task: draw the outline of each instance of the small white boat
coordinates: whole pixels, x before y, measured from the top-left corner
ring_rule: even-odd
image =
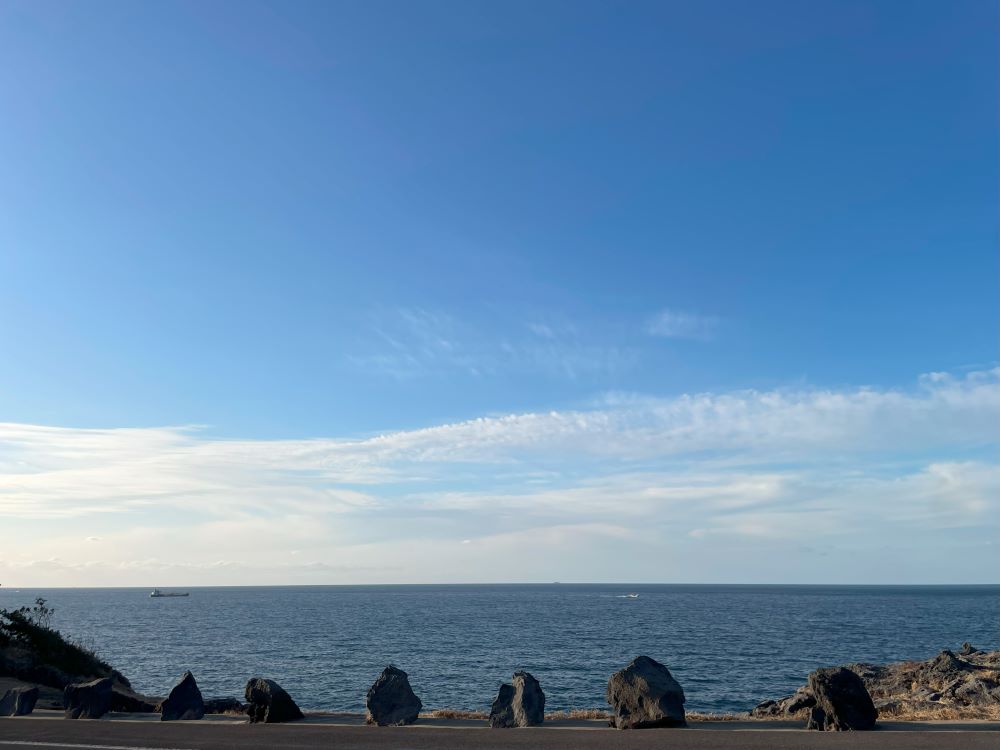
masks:
[[[626,598],[635,599],[639,598],[639,594],[637,593],[628,593],[623,596]]]
[[[186,592],[164,592],[158,589],[153,589],[149,596],[152,598],[181,597],[186,597],[190,594]]]

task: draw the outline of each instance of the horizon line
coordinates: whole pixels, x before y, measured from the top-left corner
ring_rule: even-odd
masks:
[[[917,588],[980,587],[1000,587],[1000,581],[987,583],[775,583],[712,582],[708,583],[686,582],[656,582],[614,581],[610,582],[578,581],[549,581],[545,582],[441,582],[419,583],[353,583],[277,584],[239,584],[193,585],[175,584],[155,586],[120,585],[68,586],[13,586],[0,584],[0,591],[84,590],[103,589],[132,589],[142,591],[154,588],[169,589],[284,588],[359,588],[382,587],[477,587],[556,586],[602,586],[641,587],[645,586],[708,587],[788,587],[835,588],[839,587],[866,588],[910,587]]]

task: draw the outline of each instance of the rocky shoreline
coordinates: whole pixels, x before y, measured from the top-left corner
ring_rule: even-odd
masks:
[[[958,654],[947,649],[931,659],[881,665],[861,663],[816,670],[798,691],[782,698],[764,701],[746,714],[704,715],[686,713],[684,690],[663,664],[643,655],[609,678],[606,695],[610,711],[588,710],[556,716],[606,721],[609,725],[621,729],[687,726],[688,720],[798,720],[807,728],[832,731],[856,731],[874,728],[878,720],[1000,720],[1000,651],[981,651],[966,644]],[[20,681],[5,686],[0,679],[0,716],[26,715],[36,707],[61,710],[68,719],[97,718],[112,712],[160,714],[160,721],[195,721],[209,714],[245,715],[250,723],[277,723],[300,720],[304,715],[290,695],[272,679],[252,678],[247,684],[243,700],[232,698],[203,698],[192,673],[185,673],[165,698],[146,696],[133,692],[126,678],[112,670],[112,675],[58,686]],[[545,696],[537,679],[525,671],[515,672],[511,681],[502,685],[488,713],[440,710],[425,712],[404,671],[391,665],[380,674],[367,693],[365,722],[380,726],[412,724],[423,717],[451,717],[485,721],[491,728],[534,727],[555,716],[544,714]]]
[[[62,710],[67,719],[95,719],[112,712],[159,714],[162,721],[193,721],[210,714],[244,715],[250,723],[279,723],[300,720],[304,715],[291,696],[273,680],[254,676],[247,683],[242,700],[233,697],[204,699],[192,672],[184,673],[165,698],[135,693],[126,677],[87,651],[68,642],[43,619],[48,611],[40,601],[38,609],[0,610],[0,717],[30,714],[36,707]],[[1000,651],[984,652],[966,643],[958,653],[946,650],[925,661],[908,661],[882,665],[857,663],[815,670],[793,695],[762,702],[747,713],[703,718],[757,720],[799,720],[810,730],[851,731],[873,729],[878,719],[939,720],[987,719],[1000,720]],[[609,711],[582,711],[577,718],[603,719],[618,730],[687,726],[686,693],[666,666],[647,656],[640,656],[608,679],[606,694]],[[539,681],[521,669],[501,687],[488,713],[450,712],[486,721],[493,728],[531,727],[545,722],[545,696]],[[423,704],[411,687],[406,672],[392,665],[384,669],[367,691],[365,723],[381,726],[413,724],[422,716]]]
[[[1000,651],[982,651],[965,642],[957,653],[946,649],[934,657],[923,661],[904,661],[887,664],[851,663],[842,666],[860,677],[882,718],[919,720],[1000,719]],[[761,703],[750,711],[750,717],[760,719],[804,719],[816,703],[808,685],[803,685],[794,694]]]

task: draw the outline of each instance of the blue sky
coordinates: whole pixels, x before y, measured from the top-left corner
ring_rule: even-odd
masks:
[[[0,8],[0,570],[26,584],[501,580],[866,581],[874,568],[885,582],[995,581],[998,476],[997,7],[991,2],[317,3],[6,2]],[[272,555],[267,566],[240,556],[250,543]],[[926,558],[926,545],[942,543],[942,527],[947,560]],[[848,551],[853,563],[834,571],[829,560]],[[525,568],[502,567],[516,550]]]

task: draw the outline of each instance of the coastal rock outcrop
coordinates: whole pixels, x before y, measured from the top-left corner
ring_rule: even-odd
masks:
[[[947,649],[925,661],[906,661],[880,665],[867,663],[858,663],[842,665],[861,678],[881,718],[962,719],[995,719],[1000,713],[1000,651],[981,651],[965,643],[959,655]],[[805,718],[816,702],[808,686],[803,686],[794,695],[775,700],[765,701],[751,710],[750,715],[759,718]]]
[[[808,690],[815,700],[815,705],[811,708],[806,728],[824,731],[859,731],[875,729],[878,712],[861,678],[851,670],[841,667],[835,667],[816,670],[808,676]]]
[[[250,723],[279,723],[297,720],[303,718],[302,712],[285,690],[273,680],[262,678],[253,678],[247,682],[245,690],[245,697],[248,704],[247,711]]]
[[[507,728],[535,726],[544,722],[545,697],[537,679],[525,671],[518,671],[513,674],[512,683],[501,685],[498,694],[491,707],[489,725],[493,728]]]
[[[385,668],[367,692],[366,699],[366,723],[381,726],[406,725],[415,722],[422,707],[422,703],[411,688],[407,673],[391,665]]]
[[[203,718],[205,714],[205,707],[202,695],[193,675],[188,670],[171,690],[168,696],[160,705],[161,721],[182,720],[198,720]]]
[[[65,719],[98,719],[111,709],[112,693],[112,680],[108,678],[101,678],[90,682],[67,685],[64,691],[64,697]]]
[[[620,729],[636,729],[660,727],[682,727],[687,725],[684,708],[685,697],[682,687],[673,677],[666,666],[646,656],[638,656],[627,667],[615,673],[609,680],[605,697],[613,709],[610,725]]]
[[[16,687],[6,691],[0,699],[0,717],[22,716],[30,714],[34,709],[39,696],[39,689],[35,687]]]

